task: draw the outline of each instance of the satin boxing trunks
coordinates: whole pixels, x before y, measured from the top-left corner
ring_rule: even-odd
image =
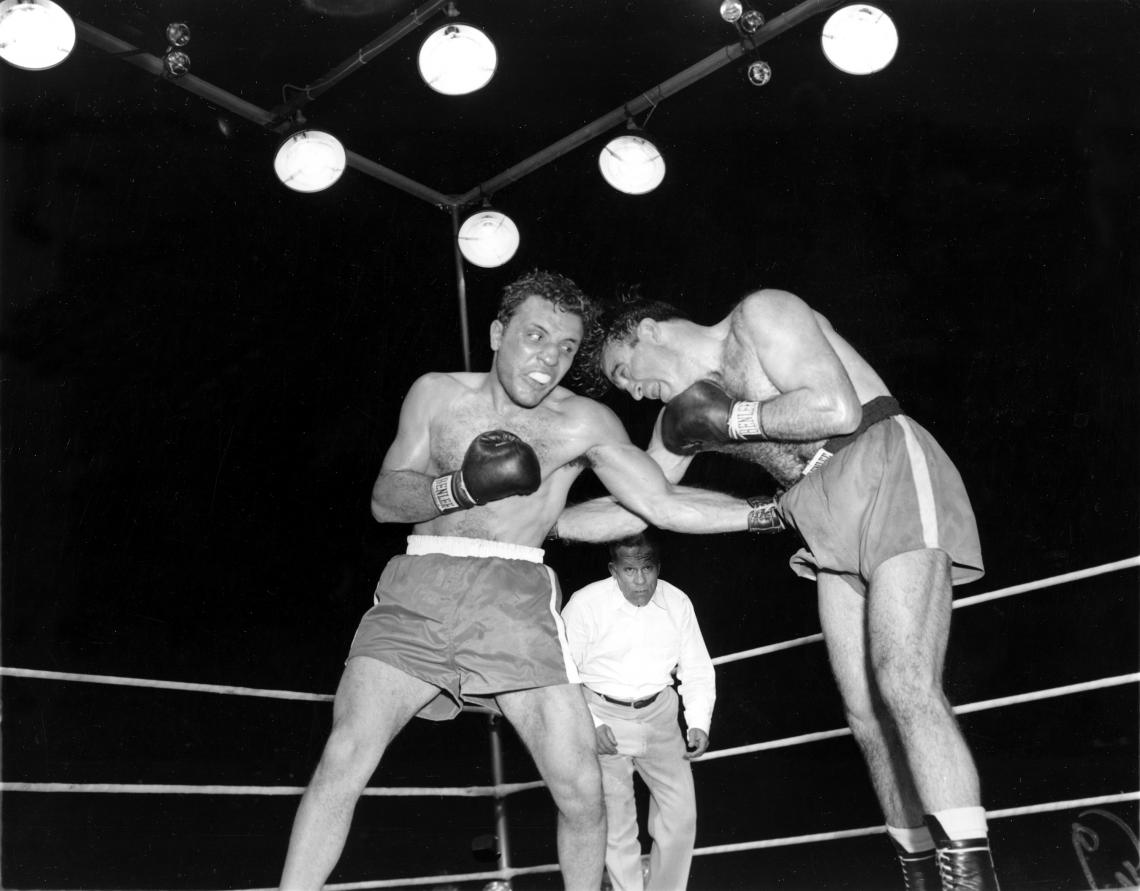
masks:
[[[570,654],[560,613],[562,593],[553,570],[543,564],[543,549],[469,538],[411,535],[406,554],[392,558],[385,567],[374,594],[374,606],[363,615],[347,657],[366,656],[382,661],[439,688],[441,692],[418,713],[429,720],[446,720],[456,716],[464,702],[499,710],[492,697],[501,693],[580,681]]]
[[[873,571],[888,558],[918,549],[942,549],[951,557],[953,585],[976,580],[984,574],[979,537],[973,511],[958,470],[931,435],[914,420],[895,412],[872,422],[854,438],[845,438],[840,448],[820,466],[811,470],[780,497],[779,508],[787,524],[797,530],[807,546],[791,557],[791,568],[799,575],[814,580],[819,573],[836,573],[864,597]]]

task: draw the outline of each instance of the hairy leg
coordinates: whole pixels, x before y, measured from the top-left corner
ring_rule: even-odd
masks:
[[[565,891],[597,891],[601,884],[606,838],[606,823],[593,723],[579,685],[567,684],[503,694],[497,697],[498,704],[527,747],[558,808],[558,850]]]
[[[901,742],[874,683],[866,646],[867,626],[866,601],[839,577],[821,574],[818,580],[819,615],[830,662],[844,706],[848,724],[864,756],[873,786],[888,824],[899,827],[918,827],[922,825],[923,807],[915,788]]]
[[[341,855],[358,798],[376,768],[385,748],[415,713],[438,693],[438,689],[385,663],[366,657],[353,657],[346,665],[335,697],[332,729],[315,772],[303,796],[295,818],[280,885],[281,891],[301,891],[321,888]]]
[[[876,685],[897,729],[925,813],[981,804],[977,770],[942,688],[942,672],[948,638],[952,605],[949,556],[941,550],[927,549],[897,555],[881,564],[873,575],[868,594],[868,630],[869,654]]]

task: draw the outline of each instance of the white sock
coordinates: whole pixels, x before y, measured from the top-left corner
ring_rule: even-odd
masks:
[[[959,840],[985,838],[988,836],[985,809],[980,806],[949,809],[935,812],[931,815],[936,818],[943,829],[951,840]]]
[[[886,829],[891,838],[895,840],[904,850],[910,853],[920,853],[933,850],[935,846],[933,838],[929,830],[924,826],[912,828],[905,828],[895,827],[887,824]]]

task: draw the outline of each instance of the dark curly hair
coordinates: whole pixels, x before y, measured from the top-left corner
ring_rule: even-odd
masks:
[[[615,301],[603,307],[599,320],[585,340],[579,352],[579,361],[576,367],[576,378],[579,382],[581,391],[586,395],[596,398],[603,396],[609,390],[611,383],[605,373],[603,351],[608,344],[618,343],[635,344],[637,340],[636,330],[641,321],[647,318],[659,321],[678,319],[690,320],[690,315],[667,302],[643,298],[636,286],[620,294]]]
[[[575,362],[567,376],[578,390],[583,390],[584,368],[581,358],[588,350],[588,345],[599,337],[598,324],[601,308],[597,302],[586,294],[569,278],[561,274],[536,269],[521,276],[503,288],[496,318],[505,327],[525,300],[531,296],[538,296],[551,302],[557,309],[580,317],[583,328],[583,338]]]

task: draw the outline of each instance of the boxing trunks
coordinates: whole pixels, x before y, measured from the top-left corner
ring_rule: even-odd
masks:
[[[797,530],[808,547],[798,551],[790,561],[793,572],[814,580],[820,572],[837,574],[863,596],[873,572],[885,559],[918,549],[942,549],[951,557],[953,584],[975,581],[984,574],[979,537],[972,508],[958,471],[932,436],[916,422],[900,413],[894,400],[880,399],[863,407],[869,424],[853,436],[832,441],[838,449],[824,459],[809,463],[806,474],[780,497],[779,508],[787,524]]]
[[[373,607],[364,614],[347,657],[369,656],[440,688],[441,693],[418,713],[429,720],[450,720],[467,702],[498,710],[492,698],[499,693],[578,682],[578,673],[570,656],[560,612],[562,595],[554,572],[542,563],[543,550],[514,544],[456,537],[411,535],[407,552],[388,561],[376,588]]]

